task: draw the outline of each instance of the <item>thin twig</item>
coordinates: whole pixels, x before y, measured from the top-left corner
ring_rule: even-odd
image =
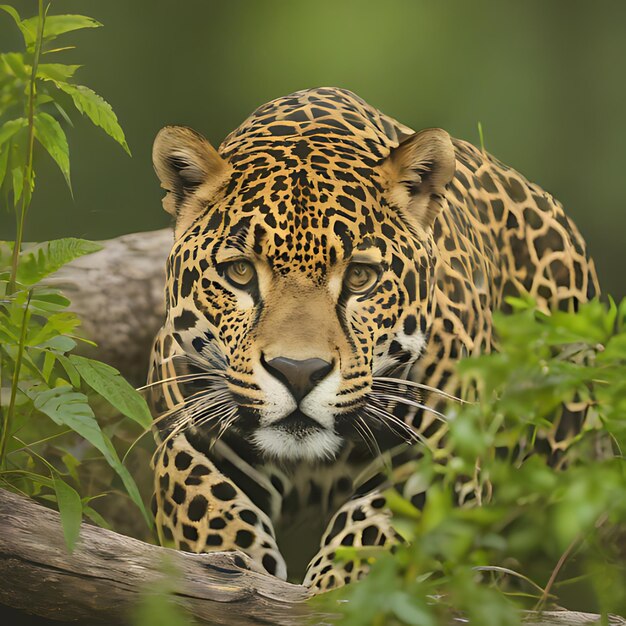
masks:
[[[537,603],[534,610],[540,612],[543,608],[550,594],[551,589],[557,577],[565,562],[581,539],[581,535],[577,535],[573,540],[559,559],[548,581],[541,597]]]

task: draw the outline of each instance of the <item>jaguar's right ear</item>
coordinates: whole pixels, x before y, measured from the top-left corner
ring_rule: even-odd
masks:
[[[176,218],[176,232],[180,233],[186,229],[206,206],[217,191],[226,181],[230,173],[230,166],[204,137],[187,127],[177,126],[167,126],[158,133],[153,146],[153,162],[155,170],[161,182],[161,186],[168,192],[163,200],[163,208]]]

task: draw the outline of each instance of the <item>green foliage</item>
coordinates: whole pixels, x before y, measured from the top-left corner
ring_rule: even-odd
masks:
[[[119,424],[137,424],[146,432],[152,419],[143,398],[110,366],[72,353],[78,342],[86,342],[78,336],[79,318],[67,309],[71,303],[58,290],[47,287],[43,281],[70,261],[99,250],[99,244],[72,238],[49,241],[23,249],[24,222],[35,186],[34,150],[42,148],[54,159],[71,190],[69,148],[63,125],[69,119],[64,107],[69,103],[117,141],[129,153],[124,134],[109,104],[89,88],[71,82],[80,65],[40,62],[42,55],[58,54],[67,48],[53,48],[57,38],[75,30],[102,26],[92,18],[78,15],[48,15],[40,0],[38,16],[23,20],[12,6],[2,4],[0,8],[12,18],[23,36],[25,51],[0,53],[0,184],[6,204],[15,211],[17,227],[16,242],[0,242],[0,408],[2,416],[0,436],[0,486],[44,500],[57,502],[69,551],[74,548],[83,515],[100,525],[108,524],[91,504],[93,497],[80,497],[82,464],[101,458],[117,475],[127,495],[136,504],[149,526],[151,521],[132,476],[121,461],[112,439]],[[105,426],[96,418],[93,406],[112,415],[123,415],[116,424]]]
[[[72,82],[74,75],[81,66],[58,63],[38,63],[42,55],[58,54],[71,47],[54,48],[53,44],[59,36],[80,29],[101,27],[100,23],[88,17],[79,15],[47,15],[40,11],[40,15],[23,20],[14,8],[8,5],[0,5],[1,9],[11,16],[21,32],[26,49],[25,53],[5,53],[0,55],[0,188],[8,171],[13,173],[16,168],[24,170],[23,148],[34,130],[34,137],[45,149],[55,161],[70,186],[69,148],[65,132],[54,114],[67,118],[64,108],[67,101],[63,94],[69,95],[75,108],[103,130],[130,153],[123,131],[110,105],[90,88]],[[20,199],[22,186],[11,180],[5,186],[5,193],[12,191],[14,204]],[[17,117],[9,118],[17,112]]]
[[[63,174],[68,186],[71,190],[69,152],[69,148],[66,136],[58,121],[47,113],[42,111],[34,117],[34,131],[35,137],[46,150],[54,160]]]
[[[554,601],[571,609],[625,614],[626,567],[622,550],[626,533],[626,470],[621,453],[626,443],[626,302],[604,306],[595,301],[582,306],[577,313],[544,314],[525,300],[513,299],[514,314],[494,316],[501,351],[462,361],[457,369],[470,396],[477,389],[480,401],[448,407],[449,434],[445,455],[438,451],[401,470],[428,487],[425,505],[420,511],[393,489],[387,493],[397,531],[410,542],[393,553],[347,548],[336,555],[338,559],[367,559],[373,563],[370,575],[360,582],[321,599],[326,609],[343,614],[342,624],[417,624],[424,626],[450,622],[452,614],[461,612],[473,623],[489,626],[521,624],[520,609],[539,609]],[[565,403],[584,401],[590,406],[583,424],[568,433],[566,415],[557,431],[564,448],[558,459],[542,454],[541,438],[550,432]],[[479,488],[475,494],[482,506],[457,507],[455,489],[476,475]],[[453,459],[442,463],[441,456]]]
[[[158,579],[151,582],[149,586],[144,589],[137,604],[131,614],[131,623],[135,626],[193,626],[197,623],[186,610],[177,593],[177,587],[180,588],[181,573],[174,563],[165,557],[160,568],[162,576]]]
[[[53,16],[47,16],[43,33],[43,40],[50,43],[60,35],[73,31],[86,28],[95,28],[103,25],[91,18],[80,15],[57,15]],[[28,52],[34,52],[37,39],[39,21],[38,16],[22,20],[15,8],[9,5],[0,5],[0,9],[8,13],[13,19],[22,34],[26,48]]]
[[[121,413],[132,419],[145,429],[151,428],[152,417],[145,402],[132,386],[124,380],[115,368],[97,361],[78,356],[72,355],[70,360],[83,380],[95,391],[108,401]]]
[[[55,478],[53,483],[62,523],[66,543],[69,551],[72,552],[79,535],[83,506],[79,494],[69,485],[59,478]]]
[[[141,600],[137,608],[134,612],[134,618],[132,623],[138,626],[192,626],[196,623],[177,602],[176,596],[172,593],[168,593],[158,588],[147,591]]]
[[[31,286],[39,282],[47,276],[55,272],[68,263],[77,258],[97,251],[102,248],[99,244],[85,240],[73,238],[66,238],[58,240],[48,241],[32,247],[20,254],[17,278],[20,283],[27,286]],[[0,263],[4,266],[11,262],[6,256],[9,249],[0,247]],[[12,246],[9,251],[12,253]]]
[[[55,85],[62,91],[70,95],[77,110],[87,116],[93,123],[101,128],[121,145],[130,156],[130,150],[125,139],[124,134],[110,105],[105,101],[96,93],[87,87],[82,85],[73,85],[66,82],[54,81]]]

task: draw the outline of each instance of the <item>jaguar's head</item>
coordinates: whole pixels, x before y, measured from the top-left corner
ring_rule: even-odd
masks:
[[[187,397],[187,417],[198,428],[229,428],[245,438],[264,456],[287,460],[334,458],[346,439],[356,439],[384,413],[372,393],[374,377],[406,372],[424,346],[433,312],[429,306],[432,283],[431,225],[444,204],[443,193],[454,172],[454,149],[447,133],[436,128],[411,135],[380,158],[339,149],[315,136],[268,135],[245,151],[217,152],[203,137],[186,127],[166,127],[157,135],[153,154],[155,168],[165,190],[164,206],[175,218],[175,243],[168,262],[166,331],[171,335],[170,352],[187,362],[182,395]]]

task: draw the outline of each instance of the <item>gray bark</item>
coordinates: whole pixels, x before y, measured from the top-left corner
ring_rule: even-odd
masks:
[[[195,617],[213,624],[247,625],[252,624],[292,625],[299,623],[305,611],[302,601],[308,596],[305,588],[238,566],[236,560],[243,564],[249,562],[245,556],[228,553],[194,555],[152,545],[94,526],[82,524],[79,541],[72,555],[67,552],[58,513],[21,496],[0,489],[0,603],[51,619],[61,620],[106,621],[110,623],[122,623],[142,595],[154,588],[165,576],[174,601],[183,606]]]
[[[331,624],[333,615],[316,613],[304,602],[309,595],[305,588],[254,571],[245,555],[224,552],[196,555],[151,545],[86,523],[81,526],[79,542],[71,556],[66,550],[59,514],[23,497],[0,489],[0,603],[40,616],[61,621],[77,620],[91,624],[98,622],[125,623],[138,601],[166,579],[172,600],[183,607],[201,623],[237,626],[260,624],[292,626],[306,623]],[[540,614],[527,613],[526,618],[528,626],[580,626],[599,623],[599,617],[593,614],[563,611],[551,611]],[[610,617],[610,626],[626,626],[626,619]]]

